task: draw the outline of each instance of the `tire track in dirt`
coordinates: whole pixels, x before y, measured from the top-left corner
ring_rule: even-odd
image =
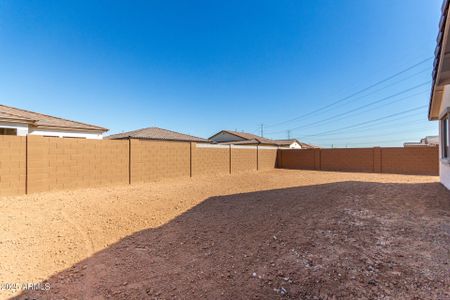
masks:
[[[86,249],[87,253],[86,258],[91,257],[94,253],[94,246],[92,238],[89,235],[78,223],[74,222],[72,218],[71,218],[63,211],[61,211],[61,215],[82,237],[85,244]],[[91,284],[94,281],[90,280],[93,278],[92,270],[89,259],[86,259],[85,279],[85,283],[84,288],[85,286],[84,297],[86,299],[92,299],[92,292],[93,290]]]

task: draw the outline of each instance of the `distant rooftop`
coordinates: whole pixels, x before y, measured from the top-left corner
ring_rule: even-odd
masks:
[[[22,109],[12,107],[0,104],[0,121],[27,124],[34,127],[41,128],[51,128],[71,130],[88,130],[105,132],[109,130],[108,129],[98,126],[70,120],[65,119],[40,113],[30,111]]]
[[[158,140],[177,141],[200,142],[204,142],[209,143],[209,141],[205,139],[198,137],[177,132],[169,130],[156,127],[150,127],[111,135],[106,137],[106,139],[126,139],[130,138],[137,139]]]

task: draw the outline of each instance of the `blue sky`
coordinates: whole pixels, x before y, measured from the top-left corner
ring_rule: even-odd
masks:
[[[222,129],[235,129],[258,133],[260,124],[265,124],[265,137],[286,138],[290,129],[290,136],[327,147],[357,147],[377,145],[391,146],[437,133],[437,124],[427,121],[427,107],[429,96],[432,62],[434,50],[440,15],[441,0],[406,0],[221,1],[13,1],[0,0],[0,103],[104,126],[113,133],[151,126],[156,126],[206,137]],[[321,108],[422,61],[419,65],[400,75],[325,110]]]

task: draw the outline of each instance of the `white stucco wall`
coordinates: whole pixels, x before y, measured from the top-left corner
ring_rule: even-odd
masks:
[[[68,131],[48,130],[33,130],[29,132],[29,135],[51,136],[62,137],[80,138],[93,139],[103,139],[103,135],[101,133],[81,132]]]
[[[0,128],[9,128],[16,129],[17,131],[17,135],[20,136],[26,136],[28,133],[28,125],[24,124],[14,123],[10,123],[0,122]]]
[[[86,132],[78,131],[80,132],[72,131],[50,130],[35,130],[31,129],[25,124],[0,122],[0,128],[8,128],[17,129],[17,136],[36,135],[45,136],[68,137],[76,138],[97,139],[103,139],[102,133],[98,132]]]
[[[300,149],[302,148],[301,145],[296,142],[295,142],[291,144],[290,144],[289,148],[294,149]]]
[[[448,161],[440,160],[440,179],[441,183],[449,189],[450,189],[450,165]],[[440,113],[441,113],[449,107],[450,107],[450,85],[446,85],[444,89],[444,93],[440,109]],[[442,149],[440,146],[440,158],[442,157],[441,153]],[[441,129],[439,129],[440,131],[440,137],[442,134]],[[439,128],[441,127],[440,125]]]

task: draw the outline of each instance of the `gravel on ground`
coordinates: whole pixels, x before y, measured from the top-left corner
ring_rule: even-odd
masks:
[[[271,170],[231,175],[168,180],[161,182],[58,192],[0,198],[0,298],[33,299],[276,299],[450,299],[450,192],[438,183],[438,177],[289,170]]]

